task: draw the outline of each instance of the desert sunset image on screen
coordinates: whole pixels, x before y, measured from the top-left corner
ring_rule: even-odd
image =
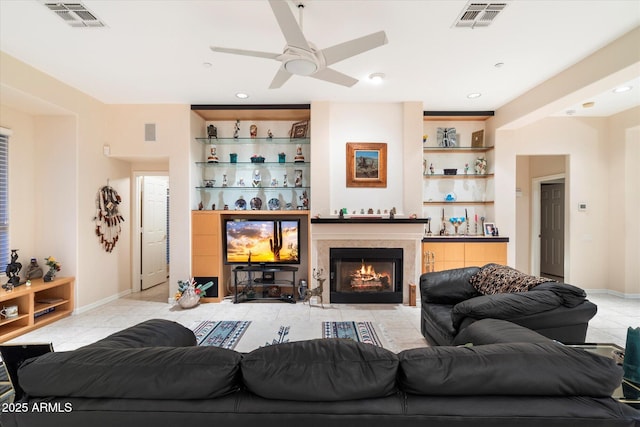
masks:
[[[226,262],[244,264],[249,263],[249,255],[251,263],[299,263],[299,254],[298,250],[299,240],[299,222],[283,220],[241,220],[237,221],[227,221],[226,226]]]

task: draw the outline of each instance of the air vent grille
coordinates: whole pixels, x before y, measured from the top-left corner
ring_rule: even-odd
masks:
[[[60,3],[42,2],[46,7],[66,22],[69,26],[76,28],[88,28],[105,27],[105,25],[94,13],[90,11],[81,3],[76,2],[72,3]]]
[[[506,2],[496,3],[489,3],[469,2],[463,9],[455,21],[453,27],[460,28],[471,28],[486,27],[490,25],[502,11],[506,8],[507,4]]]

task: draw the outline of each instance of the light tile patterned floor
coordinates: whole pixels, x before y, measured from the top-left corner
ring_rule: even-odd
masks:
[[[196,321],[207,320],[245,320],[290,323],[329,320],[371,321],[379,325],[390,343],[390,349],[396,351],[428,345],[420,333],[420,306],[413,307],[397,304],[325,304],[325,310],[318,306],[310,307],[301,303],[250,303],[234,304],[228,299],[221,303],[201,304],[193,309],[183,310],[167,303],[167,284],[139,293],[130,295],[89,311],[66,318],[17,338],[10,342],[52,342],[56,351],[71,350],[93,342],[117,331],[151,318],[162,318],[176,321],[188,327]],[[602,293],[589,294],[589,299],[598,305],[598,313],[590,323],[587,338],[587,342],[606,342],[625,346],[627,326],[640,327],[640,299],[626,299]]]

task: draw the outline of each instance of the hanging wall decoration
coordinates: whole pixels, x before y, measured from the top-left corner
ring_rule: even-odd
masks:
[[[118,206],[121,202],[121,198],[113,188],[108,185],[101,188],[98,192],[96,198],[96,205],[97,213],[94,219],[96,224],[95,232],[99,239],[100,243],[104,248],[106,252],[112,252],[118,240],[121,229],[121,224],[124,220],[123,216],[118,213]]]

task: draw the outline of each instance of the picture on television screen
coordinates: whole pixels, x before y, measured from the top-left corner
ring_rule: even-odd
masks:
[[[247,264],[251,263],[278,264],[299,264],[300,224],[299,220],[253,220],[245,219],[241,220],[225,220],[225,264]]]

